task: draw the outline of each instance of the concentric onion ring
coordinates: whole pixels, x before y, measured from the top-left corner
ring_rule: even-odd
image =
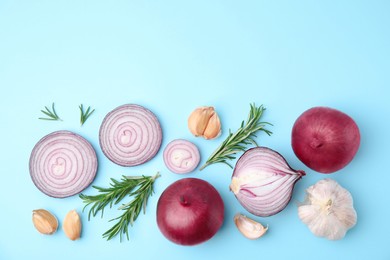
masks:
[[[169,170],[175,173],[181,174],[185,173],[189,173],[195,170],[198,165],[200,161],[200,154],[198,149],[196,145],[189,141],[182,139],[177,139],[172,141],[168,144],[164,150],[164,156],[163,156],[165,164]]]
[[[160,124],[156,116],[149,110],[139,105],[133,104],[127,104],[118,107],[107,114],[102,123],[99,134],[99,139],[101,148],[106,157],[116,164],[123,166],[134,166],[142,164],[150,160],[156,155],[160,148],[162,140],[162,132]]]
[[[98,162],[95,151],[89,142],[79,135],[69,131],[57,131],[43,137],[34,147],[30,156],[29,167],[31,177],[33,182],[37,188],[47,195],[52,197],[61,198],[68,197],[79,193],[89,186],[96,176]]]
[[[266,217],[276,214],[284,209],[291,199],[293,190],[295,183],[305,175],[305,172],[301,170],[295,170],[291,168],[283,156],[277,152],[267,147],[256,147],[248,150],[240,157],[236,164],[232,177],[230,188],[233,192],[240,203],[247,211],[257,216]]]

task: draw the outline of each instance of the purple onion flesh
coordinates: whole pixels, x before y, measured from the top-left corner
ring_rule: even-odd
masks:
[[[163,158],[166,165],[168,169],[172,172],[180,174],[189,173],[195,170],[198,165],[200,161],[200,155],[199,150],[196,145],[189,141],[182,139],[175,139],[168,144],[164,150]]]
[[[33,182],[38,189],[47,195],[52,197],[61,198],[68,197],[79,193],[89,186],[95,178],[98,164],[95,151],[89,142],[79,135],[69,131],[57,131],[43,137],[34,147],[31,153],[29,164],[30,174]]]
[[[284,209],[291,199],[292,193],[295,183],[306,173],[301,170],[295,170],[291,168],[283,157],[277,152],[269,148],[263,147],[257,147],[248,150],[240,157],[236,164],[233,174],[230,188],[234,193],[241,205],[249,212],[257,216],[265,217],[276,214]]]
[[[122,166],[134,166],[142,164],[150,160],[156,155],[160,148],[162,140],[162,132],[160,124],[156,116],[149,110],[139,105],[133,104],[127,104],[118,107],[107,114],[102,123],[100,128],[99,137],[100,145],[103,152],[112,162]]]

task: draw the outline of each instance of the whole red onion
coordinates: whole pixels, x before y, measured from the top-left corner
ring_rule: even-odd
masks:
[[[352,118],[346,114],[338,110],[327,107],[315,107],[306,111],[300,115],[294,124],[292,131],[292,147],[295,154],[305,165],[314,170],[321,173],[332,173],[341,169],[351,162],[358,150],[360,143],[360,134],[358,126]]]
[[[223,224],[224,216],[224,204],[222,199],[217,190],[210,184],[203,180],[195,178],[186,178],[177,181],[167,187],[160,197],[157,206],[157,223],[160,230],[167,239],[179,245],[195,245],[206,241],[213,237]]]

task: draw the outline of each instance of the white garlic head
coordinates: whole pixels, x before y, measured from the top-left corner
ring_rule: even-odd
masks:
[[[331,179],[323,179],[307,189],[305,201],[298,206],[298,214],[301,221],[307,225],[312,233],[320,237],[324,237],[330,240],[338,240],[344,237],[347,231],[355,225],[357,221],[357,215],[355,210],[353,207],[353,198],[349,191],[340,186],[337,182]]]

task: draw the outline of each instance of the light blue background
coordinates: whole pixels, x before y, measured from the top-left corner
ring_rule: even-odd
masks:
[[[390,5],[389,1],[135,1],[22,1],[0,0],[0,70],[1,112],[0,143],[1,204],[0,225],[0,259],[92,259],[370,259],[381,260],[390,259],[389,238],[389,139]],[[232,219],[237,212],[246,213],[228,189],[232,170],[224,165],[215,165],[189,175],[207,180],[219,190],[226,206],[224,225],[212,240],[195,247],[185,247],[172,244],[161,235],[155,221],[156,203],[162,191],[171,183],[183,177],[169,172],[164,165],[161,150],[153,160],[142,166],[131,168],[116,166],[103,156],[98,143],[98,130],[103,117],[112,109],[127,102],[141,104],[155,112],[161,122],[164,135],[162,148],[174,138],[185,138],[199,145],[203,162],[226,136],[229,128],[235,130],[248,113],[251,101],[268,108],[263,119],[274,124],[272,137],[259,134],[259,143],[279,151],[295,169],[304,169],[307,174],[296,186],[291,203],[279,214],[266,218],[251,217],[269,226],[269,232],[258,241],[247,240],[237,231]],[[71,208],[81,212],[83,204],[77,196],[61,199],[47,197],[34,186],[29,175],[28,162],[31,150],[37,141],[46,134],[61,129],[75,131],[88,139],[96,149],[99,159],[99,170],[93,185],[107,186],[111,177],[118,178],[122,175],[151,175],[160,170],[162,177],[157,181],[145,215],[141,215],[130,231],[131,240],[120,243],[119,238],[106,242],[100,235],[112,225],[107,221],[118,214],[117,210],[107,211],[103,219],[95,218],[88,222],[86,213],[82,214],[83,226],[82,238],[75,242],[68,240],[61,229],[52,236],[39,235],[31,223],[31,211],[37,208],[45,208],[55,213],[61,223],[64,216]],[[354,118],[361,130],[361,146],[353,162],[339,172],[326,176],[308,169],[295,157],[290,144],[291,128],[296,118],[306,109],[320,105],[340,109]],[[342,241],[330,241],[315,237],[298,218],[296,203],[303,200],[305,188],[326,177],[333,178],[352,193],[359,221]],[[202,105],[213,105],[220,115],[224,133],[218,140],[208,141],[192,137],[187,128],[187,118],[192,109]],[[63,122],[48,122],[39,120],[41,108],[54,102]],[[78,106],[81,102],[85,106],[90,105],[97,110],[84,126],[80,127]],[[94,194],[95,190],[90,187],[84,193]]]

